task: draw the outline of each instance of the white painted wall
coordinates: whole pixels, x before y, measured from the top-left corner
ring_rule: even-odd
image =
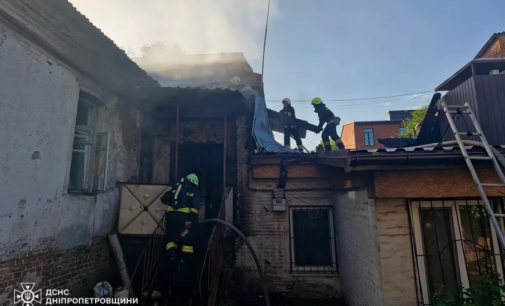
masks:
[[[22,251],[43,249],[49,247],[68,248],[80,245],[90,244],[93,236],[106,234],[113,229],[117,215],[119,193],[114,184],[117,179],[124,181],[137,173],[138,167],[134,156],[123,147],[121,123],[117,110],[117,100],[113,99],[107,103],[108,113],[104,129],[112,133],[109,160],[108,191],[94,196],[87,196],[66,194],[67,179],[69,170],[80,79],[78,73],[63,65],[0,21],[0,242],[0,261]]]
[[[391,306],[412,306],[417,305],[417,300],[415,280],[415,274],[412,253],[412,248],[408,218],[408,214],[405,202],[405,199],[375,199],[375,207],[377,215],[377,228],[380,246],[380,253],[382,277],[384,293],[384,305]]]
[[[336,192],[334,201],[335,209],[335,221],[337,228],[337,248],[339,269],[342,285],[342,291],[351,306],[385,306],[382,284],[376,211],[374,200],[369,200],[366,186],[350,191],[344,190]]]

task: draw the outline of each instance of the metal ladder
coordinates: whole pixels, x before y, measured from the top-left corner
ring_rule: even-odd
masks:
[[[503,250],[505,250],[505,241],[504,234],[497,221],[497,217],[501,218],[505,217],[505,214],[495,214],[483,187],[492,187],[505,188],[505,177],[483,132],[472,110],[467,102],[463,105],[446,105],[445,101],[442,101],[441,104],[445,113],[451,128],[461,151],[482,199],[485,203],[485,208],[491,219],[491,221],[496,232],[498,240]],[[479,178],[473,165],[472,160],[486,160],[491,161],[502,183],[500,184],[481,183]],[[478,136],[480,139],[486,151],[488,156],[485,157],[469,156],[461,138],[461,135],[470,136]],[[462,118],[462,114],[468,114],[477,132],[460,132],[458,131],[451,114],[459,114]]]

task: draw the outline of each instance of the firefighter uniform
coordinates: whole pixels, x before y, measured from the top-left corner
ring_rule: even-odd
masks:
[[[174,259],[179,247],[183,258],[194,252],[189,236],[183,237],[181,235],[184,231],[198,222],[199,210],[201,198],[198,188],[198,177],[194,174],[190,174],[186,178],[182,178],[173,189],[166,192],[160,199],[162,203],[168,206],[165,218],[165,237],[166,249],[169,253],[170,259]]]
[[[291,134],[296,141],[297,147],[299,152],[303,152],[303,146],[300,135],[299,130],[295,123],[296,116],[295,115],[295,109],[291,106],[291,102],[289,98],[285,98],[282,102],[284,107],[280,112],[284,117],[284,146],[290,148],[290,140]]]
[[[345,149],[345,147],[337,133],[336,128],[335,116],[325,105],[320,98],[314,98],[312,101],[315,111],[318,115],[320,124],[319,122],[318,130],[321,131],[324,124],[326,123],[326,127],[324,129],[322,133],[322,140],[324,144],[325,151],[331,151],[331,147],[330,138],[334,140],[339,150]]]

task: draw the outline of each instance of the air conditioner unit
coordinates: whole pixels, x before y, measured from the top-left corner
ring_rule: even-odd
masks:
[[[282,212],[286,211],[286,199],[284,198],[274,198],[272,201],[272,211],[277,212]]]

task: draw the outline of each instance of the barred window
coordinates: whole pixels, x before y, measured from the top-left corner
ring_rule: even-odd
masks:
[[[336,261],[335,242],[332,207],[328,206],[299,206],[295,207],[290,207],[290,220],[291,262],[291,271],[298,273],[335,273],[337,269]]]

